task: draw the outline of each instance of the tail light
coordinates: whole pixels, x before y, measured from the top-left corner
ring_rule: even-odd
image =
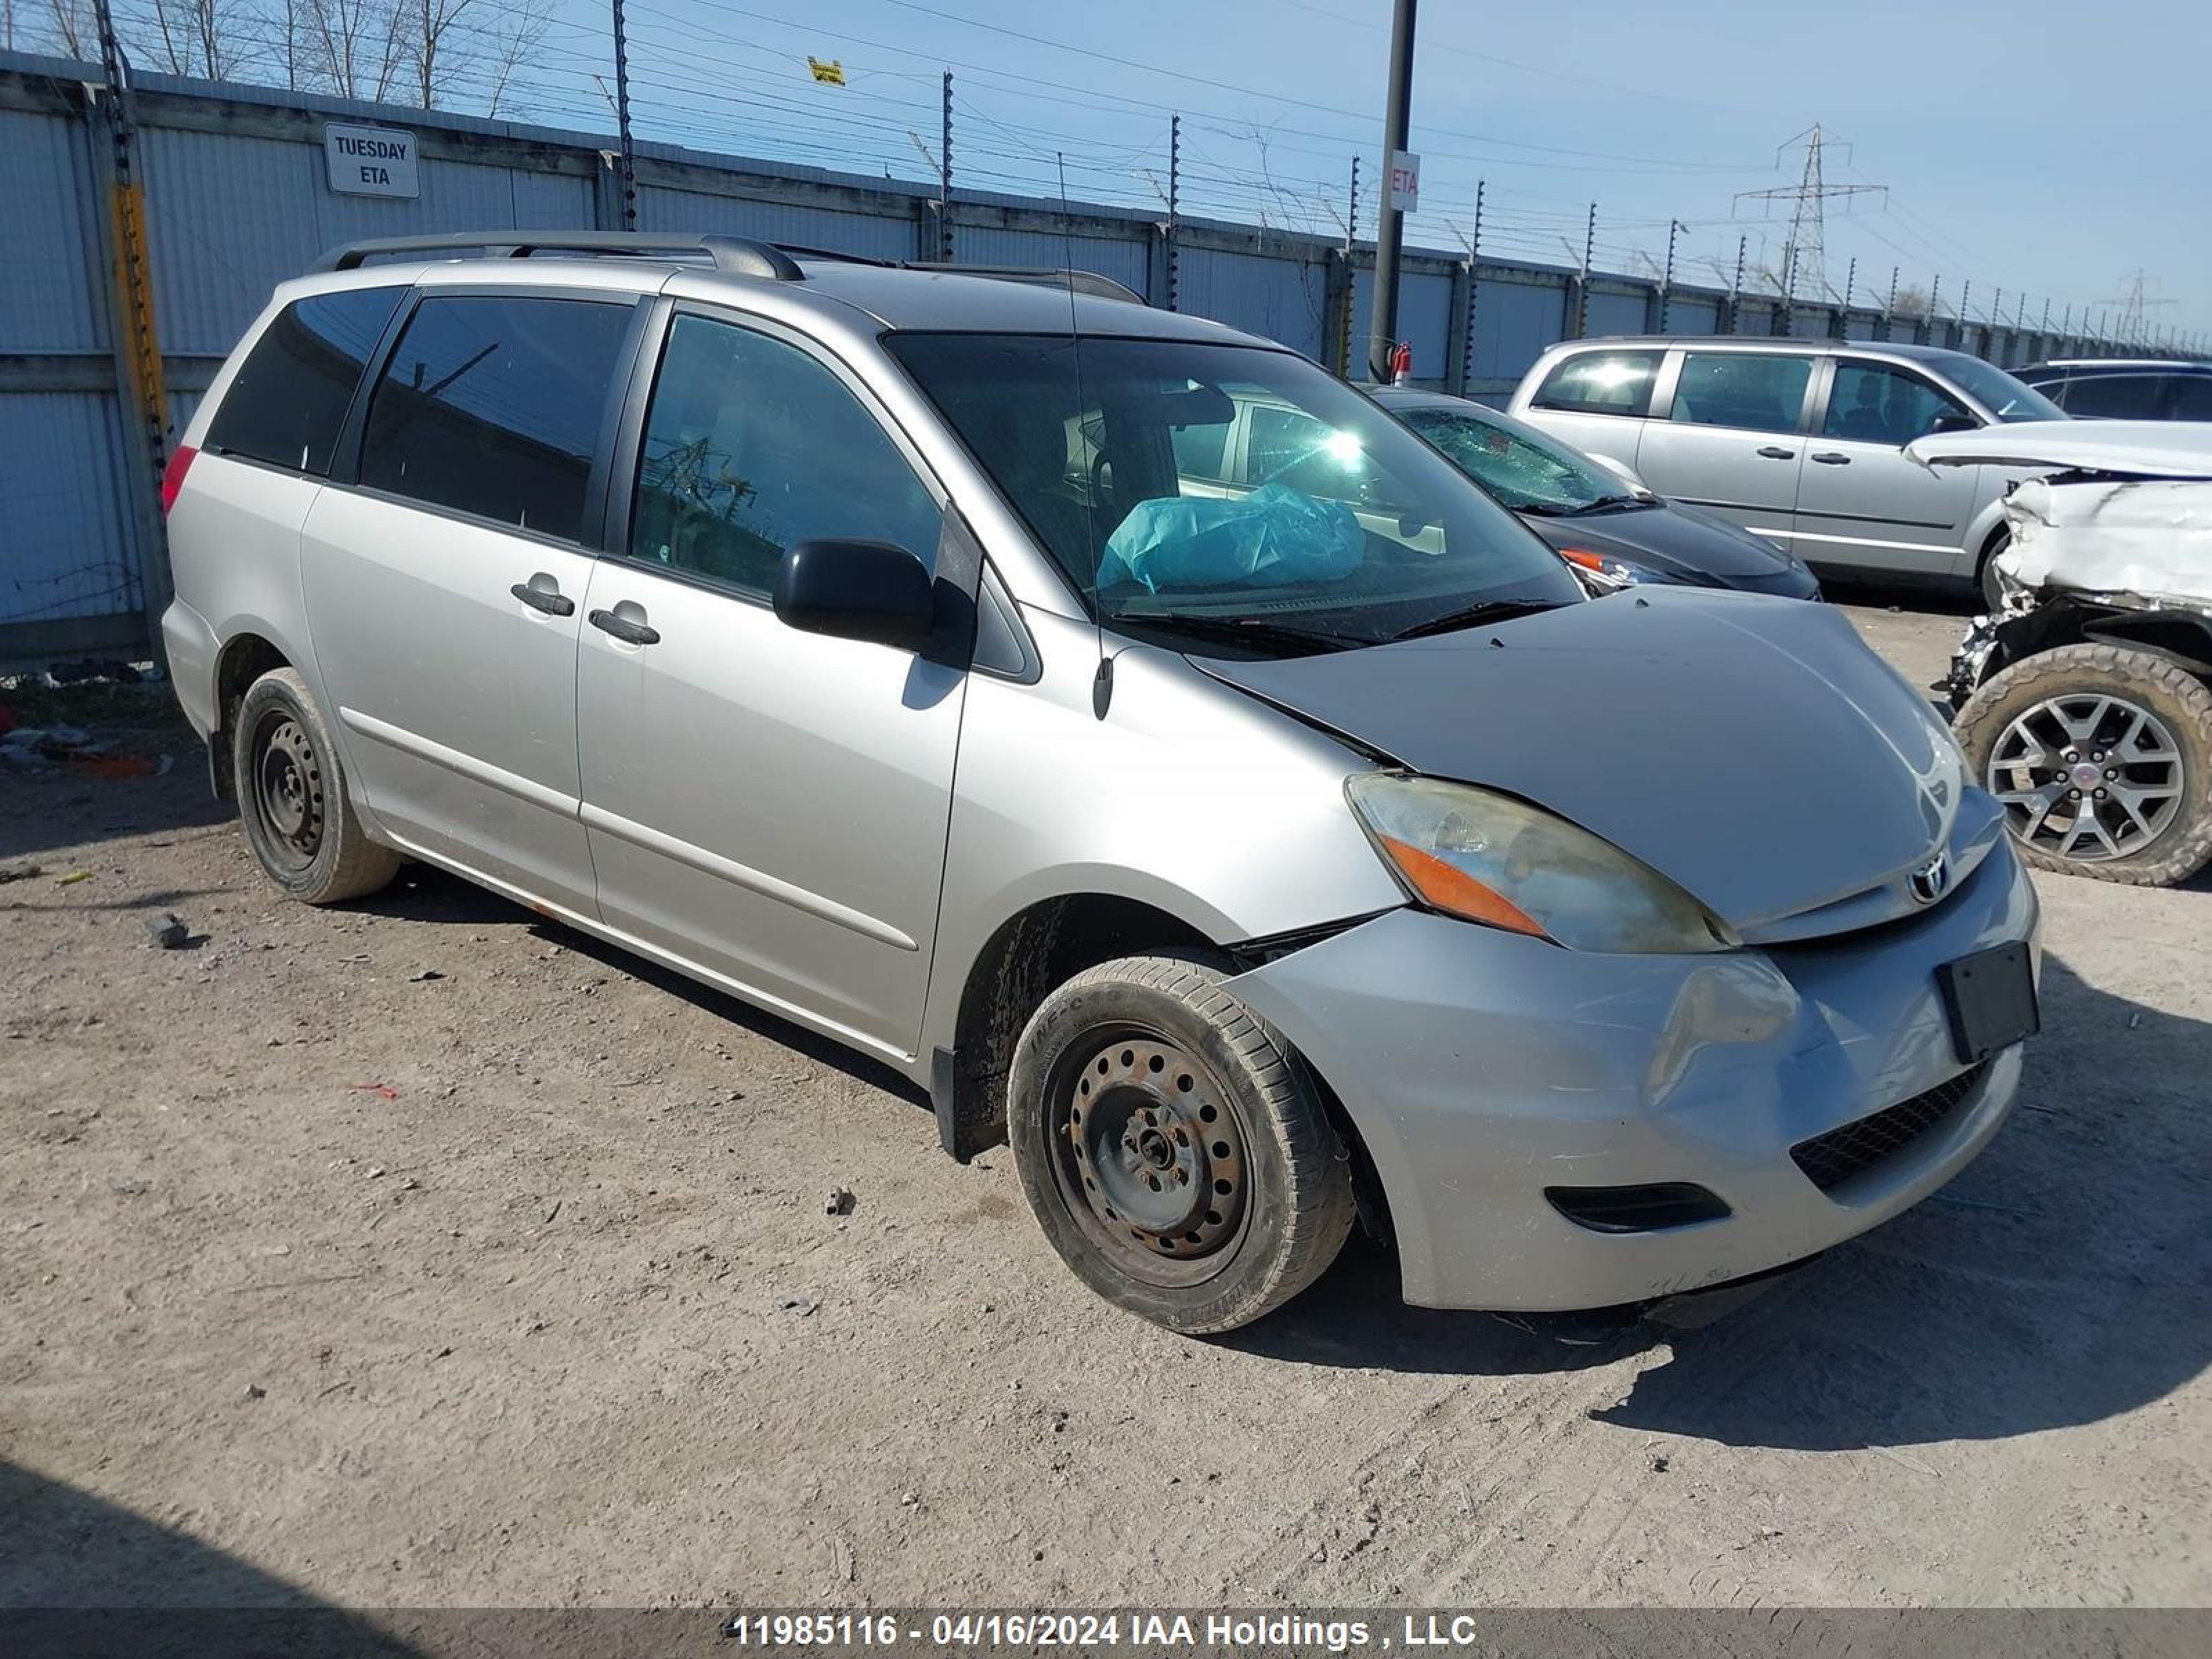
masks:
[[[170,513],[184,483],[189,468],[198,452],[192,447],[179,444],[171,453],[165,466],[161,486],[161,507],[165,516]]]

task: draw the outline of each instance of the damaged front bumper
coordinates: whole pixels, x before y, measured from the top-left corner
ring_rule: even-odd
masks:
[[[1503,1310],[1570,1310],[1641,1302],[1725,1283],[1813,1255],[1910,1207],[1971,1162],[2010,1112],[2021,1071],[2018,1045],[1971,1069],[1959,1061],[1935,975],[1940,965],[1996,945],[2033,939],[2039,908],[2010,847],[2000,844],[1946,902],[1911,921],[1805,944],[1704,957],[1599,956],[1411,909],[1394,911],[1239,976],[1231,988],[1297,1047],[1340,1097],[1374,1163],[1400,1248],[1404,1297],[1419,1305]],[[1792,1152],[1884,1109],[1924,1099],[1943,1109],[1903,1144],[1824,1190]],[[1602,1231],[1570,1218],[1557,1193],[1682,1186],[1704,1189],[1726,1213],[1645,1231]]]

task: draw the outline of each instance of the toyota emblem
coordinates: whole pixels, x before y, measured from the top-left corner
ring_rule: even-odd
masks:
[[[1951,873],[1948,853],[1939,852],[1933,859],[1911,872],[1908,879],[1909,892],[1915,902],[1923,905],[1934,903],[1948,891]]]

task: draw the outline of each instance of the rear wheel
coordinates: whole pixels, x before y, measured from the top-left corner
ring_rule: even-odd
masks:
[[[1954,726],[1975,775],[2005,807],[2008,825],[2027,860],[2040,867],[2136,884],[2167,885],[2186,879],[2212,858],[2212,692],[2175,663],[2153,653],[2102,645],[2067,646],[2016,663],[1986,681],[1960,709]]]
[[[374,892],[392,881],[403,862],[398,854],[368,839],[352,807],[331,736],[297,672],[285,667],[262,674],[246,690],[233,722],[233,760],[236,793],[246,838],[266,874],[289,895],[308,903],[328,904]]]
[[[1073,1271],[1102,1296],[1166,1328],[1188,1334],[1222,1333],[1256,1320],[1303,1291],[1333,1261],[1349,1231],[1354,1211],[1347,1157],[1301,1060],[1226,989],[1221,969],[1189,957],[1152,957],[1115,960],[1076,976],[1046,999],[1022,1035],[1010,1077],[1009,1134],[1024,1193],[1048,1239]]]

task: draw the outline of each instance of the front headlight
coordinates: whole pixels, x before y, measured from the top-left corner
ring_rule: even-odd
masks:
[[[1738,943],[1723,923],[1673,882],[1600,837],[1524,801],[1472,786],[1401,774],[1362,774],[1347,780],[1347,798],[1382,854],[1416,898],[1439,912],[1584,951],[1626,954],[1700,953],[1733,949]]]
[[[1614,556],[1575,547],[1559,548],[1560,556],[1571,565],[1586,586],[1600,596],[1629,586],[1661,580],[1653,571]]]

